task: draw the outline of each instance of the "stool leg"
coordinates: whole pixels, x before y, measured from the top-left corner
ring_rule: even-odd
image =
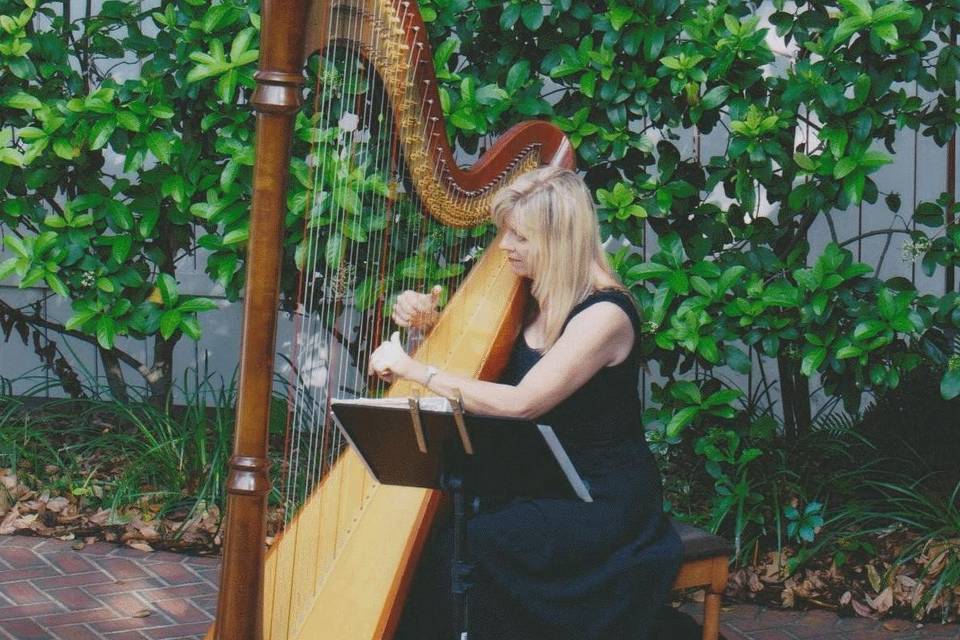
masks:
[[[727,558],[720,557],[714,559],[711,571],[711,583],[707,589],[704,602],[704,615],[702,640],[718,640],[720,612],[722,597],[726,585],[728,574]]]

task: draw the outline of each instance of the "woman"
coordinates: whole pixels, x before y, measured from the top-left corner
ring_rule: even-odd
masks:
[[[525,325],[499,383],[468,379],[417,362],[397,342],[386,342],[371,355],[370,370],[390,381],[400,377],[419,382],[438,395],[449,396],[460,390],[467,411],[536,420],[553,426],[595,500],[515,499],[497,504],[482,503],[468,526],[468,550],[478,566],[471,595],[472,639],[544,638],[639,640],[651,637],[655,612],[665,601],[679,564],[680,542],[661,512],[661,487],[654,461],[643,439],[638,392],[637,341],[640,319],[631,298],[608,266],[587,185],[573,172],[551,167],[529,172],[498,193],[491,210],[513,272],[530,280],[532,299]],[[435,320],[436,290],[430,294],[403,293],[394,310],[394,319],[401,325],[425,328]],[[417,639],[450,638],[449,629],[424,630],[424,619],[444,622],[448,616],[420,599],[403,627]],[[434,587],[423,587],[431,578],[418,576],[421,588],[432,589],[438,598],[449,585],[449,573],[433,571]],[[435,547],[433,560],[441,562],[446,551]]]

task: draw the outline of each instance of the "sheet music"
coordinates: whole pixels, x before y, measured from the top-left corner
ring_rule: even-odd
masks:
[[[346,398],[334,400],[339,404],[346,404],[405,409],[409,408],[409,397],[390,397],[388,398]],[[421,396],[419,399],[420,410],[453,413],[453,409],[449,400],[445,397],[433,396]]]

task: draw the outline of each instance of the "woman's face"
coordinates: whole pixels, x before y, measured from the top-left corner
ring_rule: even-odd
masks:
[[[533,242],[517,229],[514,213],[510,212],[505,216],[501,230],[502,236],[499,244],[500,248],[506,252],[510,266],[516,275],[523,277],[532,278],[533,274]]]

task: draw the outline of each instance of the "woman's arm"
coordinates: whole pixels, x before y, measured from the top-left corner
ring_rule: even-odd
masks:
[[[584,384],[601,368],[621,362],[629,355],[634,339],[632,323],[624,311],[614,303],[602,302],[590,306],[572,319],[558,340],[516,386],[482,381],[439,371],[431,376],[427,366],[409,357],[396,341],[384,343],[370,357],[370,370],[390,381],[399,376],[423,384],[438,395],[452,397],[460,390],[467,411],[481,414],[525,418],[536,418],[553,408]]]

